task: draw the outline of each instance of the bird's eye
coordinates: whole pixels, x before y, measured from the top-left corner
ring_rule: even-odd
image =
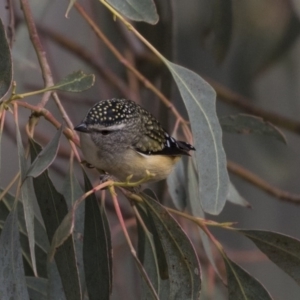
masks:
[[[103,135],[107,135],[112,132],[108,130],[102,130],[101,133]]]

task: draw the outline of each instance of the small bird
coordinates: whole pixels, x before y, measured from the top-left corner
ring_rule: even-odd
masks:
[[[145,179],[147,172],[154,175],[148,180],[153,182],[165,179],[172,170],[175,163],[179,160],[182,155],[189,155],[189,150],[196,150],[193,146],[185,142],[177,141],[164,130],[158,121],[153,115],[131,100],[123,99],[111,99],[96,103],[88,112],[83,121],[73,129],[80,132],[80,143],[83,154],[87,162],[101,171],[114,177],[123,182],[130,177],[133,182]]]

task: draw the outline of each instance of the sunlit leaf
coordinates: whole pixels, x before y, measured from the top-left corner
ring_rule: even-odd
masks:
[[[46,278],[26,277],[26,281],[29,294],[31,300],[48,300],[47,295],[47,284],[48,280]]]
[[[185,176],[183,159],[181,159],[176,165],[175,167],[167,179],[168,189],[174,204],[177,209],[181,211],[185,209],[186,205],[186,191],[185,187],[186,183]]]
[[[159,19],[159,17],[156,10],[155,4],[153,0],[107,0],[107,2],[123,15],[127,18],[132,20],[135,21],[141,21],[149,23],[153,25],[157,23]]]
[[[55,158],[59,147],[59,143],[62,131],[62,125],[53,138],[44,149],[40,152],[31,165],[28,169],[26,175],[26,177],[36,177],[40,175],[43,172],[51,165]]]
[[[4,225],[0,238],[0,299],[20,299],[29,300],[26,284],[20,243],[19,240],[19,234],[17,212],[15,207],[10,213],[7,218]]]
[[[196,253],[189,239],[174,218],[167,212],[165,208],[156,201],[145,195],[143,197],[146,204],[147,210],[151,215],[153,219],[165,252],[168,265],[170,286],[170,290],[169,299],[198,299],[201,290],[200,267]]]
[[[222,131],[216,113],[216,109],[215,105],[216,95],[215,91],[197,74],[185,68],[170,62],[164,59],[176,82],[187,110],[191,124],[196,149],[195,154],[199,176],[199,195],[204,211],[211,214],[219,214],[223,208],[225,204],[228,191],[229,179],[226,164],[226,156],[222,144]]]
[[[227,199],[230,202],[234,204],[240,205],[249,208],[251,208],[251,206],[248,201],[245,200],[239,193],[236,189],[234,185],[230,182],[229,187]]]
[[[85,74],[81,71],[77,71],[65,77],[64,79],[53,86],[47,89],[48,90],[58,90],[72,92],[81,92],[88,89],[93,86],[95,80],[95,76],[92,74],[87,75]]]
[[[58,193],[46,171],[44,171],[41,175],[33,179],[33,183],[36,196],[45,225],[49,240],[51,241],[58,227],[63,220],[68,211],[66,202],[63,196],[59,193]],[[63,286],[67,299],[81,300],[81,291],[77,265],[75,253],[73,237],[71,235],[56,252],[55,259],[61,278]],[[30,140],[30,148],[32,162],[42,150],[41,146],[33,140]]]
[[[138,205],[136,207],[143,222],[146,227],[146,229],[143,227],[138,218],[137,219],[138,248],[138,257],[143,265],[146,272],[154,288],[158,295],[160,291],[160,285],[159,270],[154,241],[153,236],[151,232],[152,225],[149,219],[149,217],[144,210],[142,206]],[[152,299],[152,293],[150,289],[145,281],[143,281],[142,289],[141,294],[142,292],[141,299]]]
[[[11,54],[7,38],[6,37],[4,26],[1,19],[0,20],[0,102],[5,97],[9,90],[12,82],[12,63]]]
[[[296,239],[289,236],[269,231],[255,230],[238,230],[242,233],[247,237],[252,240],[255,244],[262,252],[268,256],[268,258],[289,275],[300,285],[300,241]]]
[[[286,139],[282,132],[275,126],[268,122],[263,120],[262,118],[251,115],[243,114],[239,114],[235,115],[232,115],[220,118],[220,123],[223,130],[229,132],[233,133],[261,135],[273,137],[278,140],[286,144]]]
[[[224,254],[224,260],[226,268],[227,275],[228,293],[228,299],[231,300],[270,300],[272,299],[269,294],[262,285],[262,284],[253,277],[242,268],[238,265],[232,261]]]
[[[109,299],[112,289],[112,250],[110,232],[107,217],[103,206],[99,207],[95,194],[92,194],[85,199],[85,216],[84,229],[83,252],[84,268],[88,293],[90,299],[102,299],[104,300]],[[84,171],[85,191],[87,192],[93,188],[87,176]]]
[[[25,220],[26,230],[28,235],[28,239],[30,251],[30,255],[33,269],[35,276],[37,276],[36,264],[35,249],[34,251],[35,246],[34,233],[34,209],[33,200],[34,194],[32,186],[32,182],[29,180],[25,180],[21,187],[21,197],[23,204]],[[16,133],[18,153],[19,162],[19,166],[21,174],[21,179],[24,180],[26,176],[27,165],[27,161],[25,157],[25,152],[23,146],[18,124],[16,124]]]

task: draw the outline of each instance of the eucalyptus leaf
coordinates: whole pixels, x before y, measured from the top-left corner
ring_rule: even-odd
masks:
[[[76,0],[69,0],[69,4],[66,11],[65,16],[67,19],[68,17],[68,15],[70,11],[76,2]]]
[[[216,113],[216,109],[215,105],[216,95],[215,91],[197,74],[185,68],[175,64],[163,58],[165,63],[174,77],[186,107],[191,125],[196,149],[195,154],[199,177],[199,195],[204,211],[211,214],[219,214],[223,208],[225,204],[228,191],[229,179],[227,171],[227,167],[226,156],[222,144],[222,131]]]
[[[151,232],[152,224],[149,219],[149,217],[142,206],[138,205],[136,207],[141,218],[146,228],[143,227],[138,218],[137,219],[138,246],[138,257],[143,265],[146,272],[154,288],[159,296],[160,290],[160,282],[158,262],[155,247],[153,236]],[[141,296],[141,299],[149,299],[153,296],[151,290],[145,281],[143,281]]]
[[[48,144],[37,156],[28,169],[26,173],[26,177],[36,177],[40,175],[43,172],[51,165],[55,158],[57,154],[59,146],[59,143],[62,131],[62,125],[59,130],[58,130],[53,138]]]
[[[76,71],[69,75],[64,78],[64,79],[53,86],[48,88],[47,90],[56,90],[72,92],[80,92],[84,91],[88,89],[94,85],[95,77],[93,74],[86,75],[81,71]]]
[[[24,212],[26,229],[28,236],[29,247],[30,251],[30,255],[34,274],[37,276],[36,263],[35,251],[34,226],[34,211],[33,200],[34,194],[32,186],[32,182],[28,180],[24,181],[21,187],[21,200],[22,198]],[[24,180],[26,177],[27,161],[25,157],[25,152],[23,146],[18,124],[16,124],[16,134],[18,153],[19,162],[19,166],[21,174],[21,180]]]
[[[200,292],[201,288],[200,269],[199,261],[192,244],[189,239],[179,225],[163,206],[153,199],[145,195],[143,195],[147,210],[151,215],[155,224],[158,233],[165,253],[168,265],[170,286],[169,299],[199,299]]]
[[[83,252],[84,268],[86,280],[86,284],[89,297],[90,300],[102,299],[104,300],[109,299],[112,291],[112,250],[110,232],[107,217],[103,206],[99,207],[95,194],[92,194],[85,199],[85,216],[84,229]],[[85,172],[83,170],[85,185],[85,191],[87,192],[93,188]]]
[[[132,20],[135,21],[141,21],[149,23],[153,25],[157,23],[159,19],[159,17],[156,10],[155,4],[153,0],[107,0],[108,3],[123,15],[127,18]]]
[[[230,182],[229,184],[229,188],[228,193],[227,200],[232,203],[238,205],[243,206],[249,208],[251,208],[251,204],[242,197],[236,189],[234,185]]]
[[[28,292],[27,290],[24,271],[24,267],[22,257],[21,248],[19,240],[18,220],[16,207],[15,206],[9,214],[5,222],[0,238],[0,299],[12,299],[29,300]]]
[[[47,288],[48,280],[45,278],[30,277],[26,277],[26,282],[29,294],[31,300],[48,300],[47,295]]]
[[[33,183],[36,196],[45,225],[49,241],[51,242],[56,230],[68,212],[67,205],[63,195],[57,192],[46,170],[40,175],[33,179]],[[55,259],[61,278],[65,294],[67,300],[81,300],[81,289],[76,258],[75,253],[73,236],[71,236],[56,250]],[[31,139],[30,140],[30,148],[31,160],[34,161],[35,159],[42,150],[41,146]],[[49,285],[51,285],[50,281]]]
[[[255,230],[238,230],[243,234],[254,242],[257,247],[273,262],[295,280],[298,285],[300,285],[300,241],[296,239],[289,236],[269,231]]]
[[[13,75],[12,66],[12,62],[10,49],[9,45],[2,20],[0,18],[0,103],[2,100],[7,94],[11,86],[12,80],[12,73]]]
[[[186,189],[185,187],[186,183],[185,176],[184,163],[182,158],[175,166],[173,170],[167,179],[168,189],[169,192],[173,201],[173,203],[177,209],[183,211],[187,205],[186,200]]]
[[[231,133],[248,134],[253,134],[258,135],[269,136],[274,138],[280,141],[285,144],[287,144],[286,139],[283,133],[279,129],[269,122],[265,121],[260,117],[255,116],[246,114],[238,114],[236,115],[232,115],[220,118],[220,123],[223,130]]]
[[[223,253],[223,256],[226,268],[227,275],[228,293],[228,299],[231,300],[271,300],[272,298],[259,281],[258,281],[237,264],[232,261]]]

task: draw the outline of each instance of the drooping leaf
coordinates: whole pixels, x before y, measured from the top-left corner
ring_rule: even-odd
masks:
[[[228,299],[231,300],[272,300],[272,298],[259,281],[258,281],[237,264],[232,261],[224,254],[223,255],[226,268],[227,275],[228,293]]]
[[[58,90],[72,92],[81,92],[86,90],[93,86],[95,80],[95,76],[92,74],[87,75],[85,74],[81,71],[76,71],[69,75],[64,78],[64,79],[53,86],[47,89],[48,90]]]
[[[40,276],[45,277],[47,276],[46,263],[47,256],[47,252],[49,248],[49,243],[47,239],[45,230],[42,224],[37,217],[34,218],[35,236],[35,247],[36,259],[37,271]],[[22,254],[25,262],[30,268],[30,275],[33,275],[33,270],[32,263],[30,257],[30,252],[26,227],[24,213],[23,205],[21,201],[18,201],[17,208],[18,212],[18,216],[20,237],[20,241],[22,250]],[[13,208],[14,202],[14,198],[11,194],[7,193],[4,198],[0,202],[0,232],[2,229],[2,225],[6,219]],[[2,188],[0,192],[3,192]],[[26,276],[27,274],[26,270],[25,268]]]
[[[51,241],[58,227],[63,220],[68,211],[66,202],[64,198],[55,188],[46,170],[39,176],[33,179],[33,183],[36,196],[45,225],[49,241]],[[56,252],[55,259],[61,278],[64,290],[67,300],[72,299],[72,300],[81,299],[81,290],[75,253],[73,237],[71,235],[65,242]],[[33,140],[30,140],[30,148],[32,162],[42,150],[41,146]]]
[[[11,54],[8,41],[6,35],[5,31],[4,26],[1,19],[0,20],[0,102],[5,97],[9,90],[12,82],[12,63]]]
[[[177,209],[181,211],[185,209],[187,203],[186,202],[186,190],[185,186],[186,184],[184,166],[183,159],[181,159],[176,165],[175,167],[167,179],[168,189],[174,204]]]
[[[149,217],[144,210],[142,206],[138,205],[136,207],[141,218],[143,222],[146,227],[146,229],[143,227],[138,218],[137,219],[138,246],[138,257],[143,265],[146,272],[158,296],[160,292],[160,285],[159,270],[157,258],[153,236],[151,232],[152,224],[149,219]],[[142,289],[141,294],[141,299],[152,299],[152,292],[151,290],[145,281],[143,281]]]
[[[252,208],[251,207],[250,203],[243,198],[236,189],[234,185],[230,182],[229,185],[229,187],[227,199],[228,201],[234,204],[240,205],[248,208]]]
[[[257,247],[272,261],[279,267],[295,280],[298,285],[300,285],[300,241],[296,239],[289,236],[269,231],[255,230],[238,230],[243,234],[254,242]]]
[[[153,25],[157,23],[159,19],[159,17],[156,10],[155,4],[153,0],[108,0],[107,2],[123,15],[127,18],[132,20],[135,21],[141,21],[149,23]]]
[[[48,299],[46,300],[66,300],[66,296],[65,295],[61,277],[56,264],[55,261],[50,262],[49,260],[47,264],[48,276],[47,290],[48,292]]]
[[[143,197],[148,211],[151,215],[153,219],[165,252],[168,265],[170,286],[170,290],[169,299],[198,299],[200,294],[201,286],[200,271],[200,267],[196,253],[189,239],[174,218],[168,213],[166,209],[153,199],[144,194]]]
[[[12,211],[11,211],[6,220],[0,237],[0,299],[20,299],[29,300],[26,284],[21,249],[19,238],[18,220],[16,206]]]
[[[35,251],[34,228],[34,208],[33,199],[34,195],[32,187],[32,183],[29,179],[24,181],[21,187],[21,197],[23,204],[25,220],[26,229],[28,236],[29,247],[30,251],[30,255],[33,269],[35,276],[37,276],[36,263]],[[23,146],[18,124],[16,124],[16,134],[18,153],[19,162],[19,166],[21,174],[21,178],[22,182],[26,177],[27,163],[25,156],[25,152]]]
[[[59,143],[62,131],[62,125],[59,130],[58,130],[53,138],[48,144],[38,155],[28,169],[26,173],[26,177],[36,177],[40,175],[43,172],[51,165],[55,158],[59,147]]]
[[[225,204],[228,191],[229,179],[226,164],[226,156],[222,144],[222,131],[216,113],[215,103],[216,97],[215,91],[197,74],[185,68],[170,62],[163,57],[165,63],[171,72],[178,87],[187,110],[191,124],[196,149],[195,154],[199,177],[199,194],[204,211],[211,214],[219,214],[223,208]]]
[[[286,144],[286,139],[283,133],[276,127],[269,122],[263,120],[262,118],[251,115],[243,114],[239,114],[235,115],[232,115],[220,118],[220,123],[223,130],[229,132],[233,133],[248,134],[252,134],[268,136],[273,137],[278,140]]]
[[[112,289],[112,250],[110,232],[109,226],[104,206],[99,207],[95,194],[92,194],[85,199],[85,216],[84,229],[83,252],[84,267],[87,289],[90,300],[97,299],[103,299],[104,300],[109,299]],[[93,188],[85,172],[83,170],[85,185],[85,191],[87,192]]]
[[[31,300],[48,300],[47,295],[47,288],[48,280],[45,278],[30,277],[26,277],[26,282],[29,294]]]

